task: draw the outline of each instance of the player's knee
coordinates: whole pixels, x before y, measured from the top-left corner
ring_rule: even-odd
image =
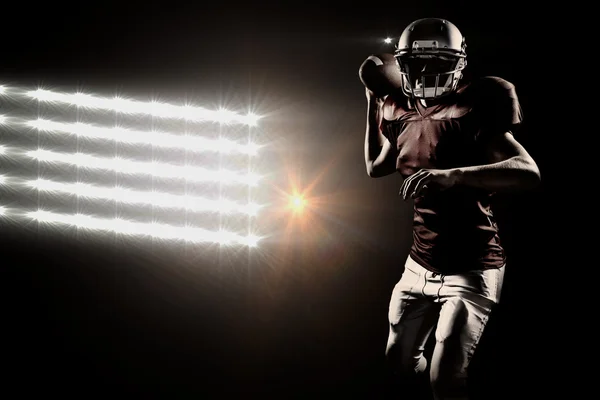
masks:
[[[409,350],[410,348],[399,341],[399,337],[391,332],[386,349],[386,360],[390,369],[395,375],[410,376],[419,374],[425,371],[427,367],[427,360],[423,357],[422,352],[413,352]]]
[[[468,362],[464,347],[464,338],[461,333],[468,322],[469,310],[463,299],[456,298],[448,301],[445,305],[436,332],[436,339],[437,343],[430,369],[430,381],[435,400],[461,400],[467,398],[467,368]]]

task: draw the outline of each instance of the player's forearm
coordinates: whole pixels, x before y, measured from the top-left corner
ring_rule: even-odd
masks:
[[[531,189],[538,185],[540,181],[540,172],[535,162],[529,158],[518,156],[503,161],[491,164],[451,169],[455,180],[455,184],[469,186],[497,192],[505,192]]]
[[[368,172],[371,170],[374,162],[380,154],[382,147],[382,143],[380,142],[378,106],[375,99],[368,99],[366,131],[365,133],[364,150],[365,163]]]

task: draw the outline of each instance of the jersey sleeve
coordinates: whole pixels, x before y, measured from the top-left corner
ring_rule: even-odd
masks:
[[[496,134],[502,134],[508,131],[514,134],[518,129],[523,119],[521,106],[514,85],[504,79],[495,77],[485,77],[480,82],[480,89],[478,95],[476,110],[478,115],[480,128],[477,139],[480,140],[482,135],[483,137]]]

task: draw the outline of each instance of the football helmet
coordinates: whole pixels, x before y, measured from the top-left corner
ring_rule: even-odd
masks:
[[[436,99],[447,95],[455,91],[462,76],[462,71],[466,66],[466,45],[465,38],[454,24],[444,19],[436,18],[426,18],[414,21],[405,28],[398,41],[395,52],[395,56],[398,61],[402,77],[402,91],[409,97],[421,99]]]

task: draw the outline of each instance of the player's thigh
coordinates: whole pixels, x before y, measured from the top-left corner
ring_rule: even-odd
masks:
[[[419,269],[410,264],[415,262],[409,259],[404,272],[400,280],[394,288],[389,305],[389,333],[386,353],[390,356],[408,361],[412,359],[419,358],[423,351],[424,346],[437,321],[440,305],[423,296],[422,292],[425,276]]]
[[[407,310],[414,314],[419,312],[421,302],[417,300],[423,299],[422,288],[425,283],[425,270],[408,256],[405,264],[403,273],[400,279],[394,287],[391,296],[389,304],[389,311],[388,318],[391,326],[398,324]]]
[[[470,299],[457,296],[445,301],[441,309],[435,334],[436,343],[431,363],[431,374],[432,380],[437,380],[441,377],[459,377],[464,375],[482,336],[495,303],[484,297],[479,298],[476,303]]]

